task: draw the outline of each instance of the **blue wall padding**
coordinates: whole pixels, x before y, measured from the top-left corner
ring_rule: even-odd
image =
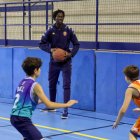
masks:
[[[26,57],[26,50],[28,49],[24,48],[13,48],[13,97],[14,99],[15,95],[16,88],[21,80],[22,80],[23,77],[25,77],[25,73],[23,71],[21,66],[23,61]]]
[[[76,108],[91,110],[94,110],[94,51],[90,50],[86,51],[79,51],[77,55],[73,58],[72,80],[71,91],[71,98],[73,99],[77,99],[79,102],[80,103],[74,106]],[[49,97],[49,91],[48,86],[49,88],[48,79],[48,71],[49,61],[50,59],[49,54],[44,52],[40,50],[28,49],[21,48],[20,50],[19,48],[17,49],[18,48],[14,49],[14,71],[13,69],[14,75],[14,92],[19,82],[25,75],[21,67],[22,61],[23,61],[25,57],[31,56],[34,57],[38,57],[42,59],[43,63],[41,70],[41,74],[39,78],[37,80],[42,86],[47,96]],[[63,88],[62,75],[60,74],[57,95],[57,101],[62,102],[63,102]],[[18,68],[18,72],[17,70]]]
[[[139,54],[135,54],[129,53],[131,54],[123,53],[111,53],[101,52],[97,52],[96,55],[96,65],[97,63],[96,70],[96,94],[96,111],[102,113],[108,114],[115,115],[117,114],[123,102],[126,88],[128,87],[128,85],[125,81],[123,71],[124,67],[125,67],[128,65],[138,65],[136,66],[140,67],[140,56]],[[126,113],[126,116],[135,118],[137,115],[131,110],[136,107],[133,102],[132,102],[128,109]]]
[[[42,67],[41,68],[41,74],[39,78],[37,78],[37,82],[39,82],[43,88],[45,93],[48,97],[48,70],[49,56],[48,54],[40,50],[29,49],[25,48],[14,48],[13,51],[14,49],[13,53],[14,51],[13,67],[14,71],[13,69],[14,76],[13,80],[14,84],[13,85],[14,89],[13,87],[14,94],[15,96],[15,92],[16,88],[21,80],[22,80],[22,78],[26,77],[25,73],[23,71],[21,66],[23,61],[26,57],[37,57],[42,59],[43,63]]]
[[[96,111],[101,113],[110,114],[115,114],[116,112],[116,54],[114,53],[109,53],[97,52],[96,55]]]
[[[73,59],[72,72],[72,76],[71,99],[78,99],[79,103],[73,107],[76,108],[89,110],[93,110],[96,108],[96,112],[108,114],[115,115],[117,114],[123,102],[125,91],[128,85],[124,80],[123,69],[128,65],[134,64],[140,67],[140,54],[126,53],[101,52],[95,52],[92,50],[88,50],[84,51],[80,50],[77,55]],[[44,52],[40,50],[29,49],[25,48],[0,48],[0,57],[1,67],[0,71],[1,75],[0,92],[0,101],[7,102],[12,101],[15,94],[15,90],[20,80],[26,76],[22,69],[21,65],[23,61],[27,56],[31,56],[38,57],[42,59],[43,63],[41,70],[41,75],[37,80],[42,86],[47,96],[49,97],[48,80],[48,72],[49,58],[50,60],[49,54]],[[60,83],[58,85],[57,101],[63,102],[63,89],[62,74],[59,78]],[[135,107],[132,102],[126,114],[126,116],[132,117],[136,117],[135,113],[131,110]],[[96,78],[94,74],[95,70],[95,62],[96,64]],[[95,83],[97,88],[94,87]],[[95,58],[96,55],[96,60]],[[96,101],[95,99],[96,96]],[[96,79],[96,83],[95,82]],[[96,102],[96,106],[95,105]]]
[[[117,79],[117,94],[116,92],[117,96],[117,111],[119,110],[123,102],[126,89],[128,86],[128,85],[125,81],[123,71],[124,67],[128,66],[129,65],[135,65],[139,67],[140,69],[140,54],[117,54],[117,71],[116,75]],[[139,115],[135,113],[131,110],[134,109],[136,107],[132,101],[129,107],[127,113],[126,111],[126,116],[131,117],[136,117]]]
[[[72,75],[71,94],[71,98],[79,100],[79,104],[78,104],[73,107],[83,109],[94,110],[94,77],[93,79],[94,71],[94,51],[88,50],[90,51],[79,51],[78,53],[73,59],[72,67],[73,67],[72,71]],[[41,58],[43,61],[43,65],[41,70],[41,74],[39,78],[38,79],[39,83],[43,86],[43,88],[49,98],[49,94],[48,85],[49,87],[48,80],[48,71],[49,59],[49,54],[44,52],[40,50],[27,50],[26,56],[33,56]],[[59,82],[57,86],[57,101],[59,102],[63,102],[63,87],[62,74],[60,74],[59,78]],[[85,99],[87,100],[82,100]],[[84,65],[84,69],[83,67]]]
[[[95,52],[92,50],[89,50],[85,51],[79,51],[79,52],[75,57],[73,60],[73,64],[72,79],[72,96],[73,98],[78,100],[79,102],[79,104],[77,104],[77,107],[81,109],[92,110],[96,109],[95,108],[94,103],[94,84],[94,77],[95,59]]]
[[[12,77],[13,79],[12,75],[13,77],[12,73],[13,69],[12,71],[12,49],[8,48],[10,49],[1,48],[0,51],[0,66],[1,64],[0,71],[0,81],[1,79],[0,86],[0,98],[5,98],[10,99],[12,98]],[[2,99],[4,100],[6,99]]]
[[[92,50],[87,50],[85,51],[79,51],[77,55],[73,58],[72,67],[72,74],[71,93],[71,97],[72,99],[76,99],[80,102],[78,104],[73,107],[76,108],[77,108],[89,110],[94,110],[95,106],[94,105],[94,64],[95,60],[94,51]],[[60,77],[59,80],[60,81],[58,85],[58,94],[62,96],[57,96],[57,100],[59,101],[63,101],[63,88],[62,90],[63,85],[62,81],[62,77]]]
[[[26,54],[27,58],[29,56],[33,57],[37,57],[41,59],[43,63],[42,64],[40,77],[37,78],[37,82],[39,82],[43,88],[44,91],[47,96],[49,97],[49,87],[48,89],[49,85],[48,80],[49,63],[50,57],[48,56],[51,56],[47,53],[43,51],[39,50],[37,50],[27,49]]]

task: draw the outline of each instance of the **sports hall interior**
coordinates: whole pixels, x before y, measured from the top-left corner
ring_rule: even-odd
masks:
[[[120,128],[118,128],[116,133],[110,128],[123,102],[125,91],[128,85],[125,81],[123,71],[124,67],[128,65],[136,65],[140,68],[140,6],[140,0],[80,0],[0,0],[0,62],[1,66],[0,71],[0,99],[1,109],[0,116],[1,122],[0,129],[4,130],[4,134],[0,134],[3,138],[9,128],[4,126],[9,125],[10,109],[14,100],[16,88],[19,82],[25,75],[21,67],[22,62],[26,57],[31,56],[42,58],[43,63],[40,76],[37,80],[42,86],[47,96],[49,97],[48,80],[48,76],[49,54],[39,49],[38,45],[42,35],[54,22],[52,16],[53,11],[60,9],[65,10],[65,23],[74,30],[80,43],[80,49],[77,54],[72,60],[72,73],[71,98],[80,101],[70,109],[71,117],[66,121],[59,120],[59,114],[61,113],[61,109],[54,114],[44,114],[39,111],[39,109],[44,107],[44,105],[39,105],[34,117],[35,123],[39,123],[38,116],[46,121],[47,121],[43,115],[49,116],[48,121],[57,122],[54,125],[48,124],[49,127],[56,128],[62,123],[61,129],[70,131],[64,131],[54,130],[61,132],[62,135],[52,137],[53,140],[86,140],[90,139],[127,140],[127,135],[132,124],[139,114],[137,114],[132,111],[135,107],[132,101]],[[57,95],[57,102],[63,102],[63,86],[62,77],[60,74]],[[79,130],[87,130],[90,135],[89,137],[80,136],[77,138],[71,138],[63,133],[70,133],[83,132]],[[44,135],[50,134],[55,136],[55,132],[46,131],[40,128]],[[89,121],[80,126],[85,119]],[[102,127],[104,131],[96,129]],[[11,138],[7,136],[5,140],[9,140]],[[11,140],[18,140],[15,137]],[[72,124],[77,124],[73,128]],[[75,117],[75,121],[71,119]],[[15,134],[11,133],[13,137]],[[119,138],[118,135],[122,135]]]

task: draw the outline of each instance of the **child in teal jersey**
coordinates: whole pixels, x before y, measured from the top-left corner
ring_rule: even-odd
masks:
[[[12,125],[21,133],[24,138],[24,140],[44,140],[43,136],[41,134],[38,130],[33,124],[31,120],[31,117],[33,112],[37,105],[37,104],[42,102],[49,108],[65,108],[69,107],[73,105],[78,102],[75,100],[71,100],[64,104],[63,103],[59,103],[51,102],[46,96],[40,84],[35,81],[36,79],[40,74],[40,68],[42,64],[42,63],[41,59],[33,57],[27,57],[23,62],[22,67],[27,76],[27,77],[22,80],[19,84],[16,90],[16,92],[15,101],[13,106],[10,120]]]

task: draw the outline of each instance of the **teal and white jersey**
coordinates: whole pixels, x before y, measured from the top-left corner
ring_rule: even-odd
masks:
[[[16,94],[14,104],[13,106],[11,115],[26,117],[31,118],[32,114],[32,113],[36,107],[38,103],[38,97],[34,94],[33,89],[36,84],[37,84],[32,77],[28,77],[24,79],[20,82],[20,83],[16,90]]]

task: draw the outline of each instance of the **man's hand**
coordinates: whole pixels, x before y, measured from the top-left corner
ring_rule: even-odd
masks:
[[[66,59],[71,57],[71,53],[65,52],[66,54]]]
[[[51,51],[52,54],[56,49],[57,48],[52,48]]]

